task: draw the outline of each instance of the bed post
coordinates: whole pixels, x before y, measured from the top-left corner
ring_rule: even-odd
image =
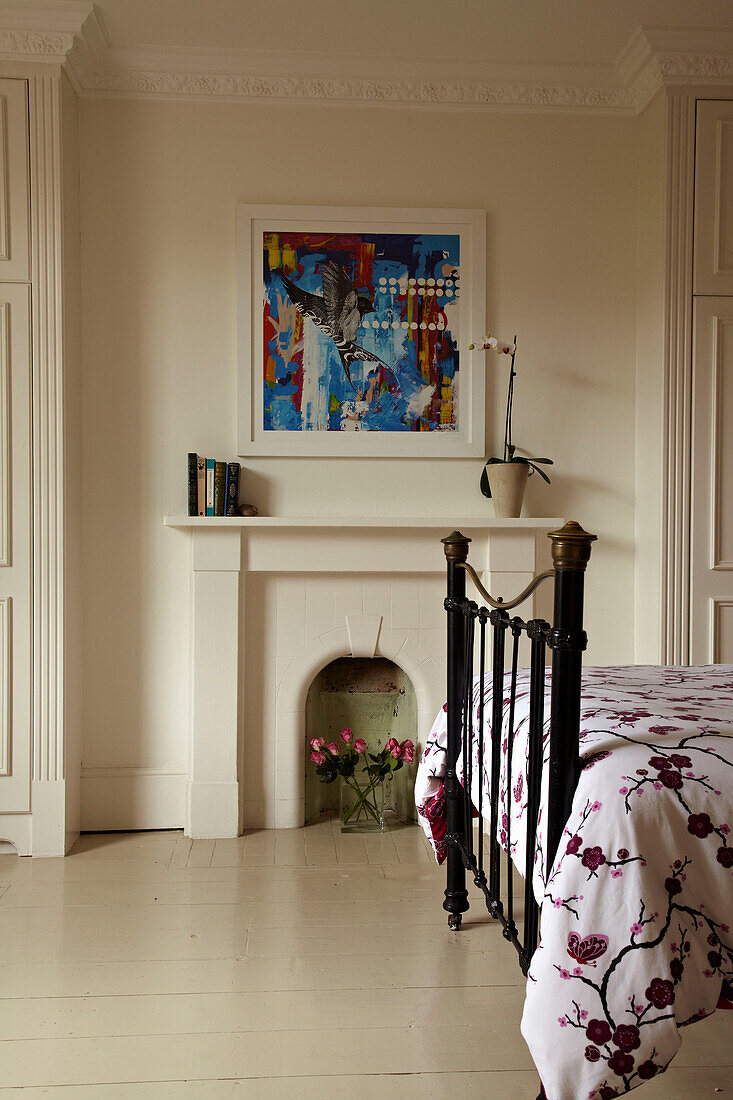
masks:
[[[546,874],[550,873],[570,810],[579,775],[579,739],[582,654],[588,642],[583,626],[584,573],[591,554],[591,544],[597,537],[587,532],[575,521],[568,521],[562,529],[547,534],[552,543],[552,557],[555,574],[554,589],[554,620],[549,643],[552,649],[552,670],[549,781]]]
[[[465,843],[463,791],[457,779],[456,764],[462,741],[462,705],[465,686],[465,639],[466,621],[462,611],[456,604],[465,599],[465,570],[459,566],[467,561],[470,539],[455,531],[442,540],[447,564],[447,755],[445,779],[447,834],[456,836]],[[448,926],[455,931],[461,928],[461,914],[469,908],[465,879],[465,870],[462,853],[453,844],[447,843],[447,876],[443,908],[449,913]]]

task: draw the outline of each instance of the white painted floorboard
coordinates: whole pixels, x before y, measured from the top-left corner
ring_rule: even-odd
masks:
[[[32,860],[0,855],[0,1097],[61,1097],[88,1100],[144,1100],[171,1097],[324,1100],[334,1098],[535,1100],[538,1081],[519,1030],[524,988],[514,954],[477,903],[459,935],[449,932],[441,909],[443,881],[417,827],[394,830],[381,837],[343,836],[327,821],[304,829],[252,833],[236,840],[191,842],[175,832],[83,836],[65,860]],[[733,1094],[733,1019],[720,1013],[688,1030],[673,1070],[633,1094],[643,1100],[697,1100]]]

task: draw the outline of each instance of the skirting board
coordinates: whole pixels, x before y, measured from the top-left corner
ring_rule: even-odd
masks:
[[[81,827],[82,831],[115,830],[179,829],[184,825],[186,773],[147,769],[125,768],[81,768]]]

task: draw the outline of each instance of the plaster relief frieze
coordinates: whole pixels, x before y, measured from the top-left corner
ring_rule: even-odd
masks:
[[[595,88],[552,85],[390,81],[221,75],[172,72],[102,70],[84,66],[81,70],[83,89],[90,91],[111,91],[130,95],[143,94],[202,96],[247,99],[302,100],[397,105],[468,107],[510,107],[612,110],[616,112],[629,112],[632,103],[625,90],[611,87]]]
[[[728,79],[733,73],[733,62],[730,57],[720,56],[695,56],[671,55],[658,58],[657,61],[662,79],[669,78],[682,78],[708,80]]]
[[[47,33],[35,31],[3,30],[0,34],[0,54],[16,56],[21,55],[26,57],[59,60],[64,60],[73,47],[74,41],[73,33]]]

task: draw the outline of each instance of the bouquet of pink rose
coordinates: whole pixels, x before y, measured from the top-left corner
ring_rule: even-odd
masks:
[[[340,775],[345,785],[353,792],[354,802],[343,812],[343,824],[356,823],[362,818],[381,824],[381,816],[376,803],[375,792],[377,787],[406,763],[412,763],[414,759],[414,743],[407,739],[401,743],[391,736],[384,748],[377,754],[367,753],[367,743],[361,738],[354,739],[351,728],[343,728],[340,734],[343,747],[334,742],[327,744],[324,737],[311,738],[311,761],[316,764],[316,772],[321,783],[331,783]],[[360,762],[364,763],[362,770],[364,778],[361,782],[356,773]],[[372,763],[366,763],[367,757]]]

